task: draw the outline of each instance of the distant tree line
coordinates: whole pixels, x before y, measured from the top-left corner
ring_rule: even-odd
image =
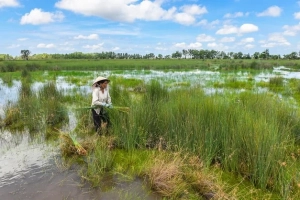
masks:
[[[300,59],[300,53],[294,52],[282,56],[277,54],[273,55],[269,54],[269,49],[267,49],[262,52],[256,52],[252,55],[248,54],[245,54],[241,52],[227,52],[222,51],[210,50],[183,49],[182,51],[177,51],[169,55],[165,55],[159,54],[155,55],[154,53],[150,53],[143,55],[139,54],[119,53],[111,52],[91,53],[87,53],[77,52],[66,54],[56,54],[40,55],[44,58],[61,59],[172,59],[170,58],[177,59]],[[38,57],[38,55],[33,55],[33,57]]]
[[[274,59],[288,59],[293,60],[300,59],[300,52],[291,52],[290,54],[286,54],[282,56],[279,54],[274,55],[270,54],[269,49],[267,49],[261,52],[256,52],[251,55],[249,53],[245,54],[241,52],[228,52],[212,50],[206,50],[200,49],[202,50],[190,49],[184,49],[181,51],[177,51],[169,55],[165,55],[159,54],[155,55],[154,53],[150,53],[143,55],[139,54],[119,53],[111,52],[113,51],[107,52],[86,53],[80,52],[76,52],[65,54],[57,54],[59,53],[51,54],[44,53],[42,54],[34,54],[30,56],[31,52],[28,50],[21,50],[21,56],[14,59],[22,59],[26,60],[31,59],[203,59],[201,60],[210,59]],[[0,56],[0,60],[4,60],[13,59],[13,57],[6,54],[0,54],[6,56]]]

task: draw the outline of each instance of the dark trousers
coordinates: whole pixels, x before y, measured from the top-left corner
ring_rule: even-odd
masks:
[[[107,127],[110,126],[110,122],[109,117],[107,111],[104,111],[106,110],[102,108],[101,107],[100,112],[98,115],[94,109],[91,109],[92,111],[93,120],[95,128],[95,131],[97,131],[101,129],[101,123],[104,122],[102,123],[107,123]]]

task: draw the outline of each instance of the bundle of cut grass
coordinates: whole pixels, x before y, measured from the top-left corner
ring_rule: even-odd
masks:
[[[112,107],[104,107],[106,108],[113,109],[121,112],[128,113],[129,113],[130,109],[129,107],[122,107],[118,106],[114,106]],[[100,106],[92,106],[90,107],[83,107],[78,109],[93,109],[102,107]]]
[[[74,136],[72,136],[68,133],[64,133],[60,132],[60,138],[62,139],[63,143],[61,145],[61,149],[64,155],[70,155],[74,154],[83,155],[83,156],[87,155],[87,152],[85,148],[83,148],[81,144],[76,140]]]

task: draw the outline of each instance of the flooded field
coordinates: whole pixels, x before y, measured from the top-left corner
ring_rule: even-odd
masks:
[[[58,139],[49,139],[47,136],[47,126],[42,125],[38,132],[33,132],[27,129],[20,131],[11,131],[2,127],[0,131],[0,199],[6,200],[15,199],[109,199],[162,199],[161,196],[151,191],[143,179],[138,177],[128,180],[121,175],[108,175],[103,179],[99,187],[93,187],[78,174],[78,165],[66,166],[61,156]],[[203,71],[199,70],[187,71],[115,71],[106,71],[102,73],[94,72],[87,72],[89,75],[85,77],[78,77],[78,82],[70,81],[67,76],[62,76],[58,73],[54,80],[40,81],[33,82],[30,86],[33,92],[36,93],[49,81],[54,81],[58,90],[64,94],[70,96],[71,101],[77,101],[76,96],[89,96],[91,92],[91,83],[94,78],[99,75],[115,77],[115,80],[122,80],[123,88],[126,87],[126,80],[141,80],[147,83],[156,80],[162,84],[167,85],[170,90],[175,90],[179,88],[196,87],[200,87],[204,90],[205,94],[211,95],[228,91],[243,91],[247,90],[254,91],[270,92],[284,96],[289,83],[291,79],[300,80],[300,72],[295,72],[283,67],[279,67],[271,71],[261,72],[253,74],[249,72],[231,72],[227,73],[214,71]],[[5,110],[8,104],[16,103],[19,99],[20,91],[22,83],[21,80],[13,80],[12,84],[9,86],[0,79],[0,118],[5,119]],[[71,132],[75,130],[78,122],[75,112],[68,107],[67,114],[68,122],[63,125],[60,129],[66,132]],[[262,83],[269,82],[273,77],[283,77],[283,85],[279,92],[274,92]],[[229,82],[244,82],[248,82],[249,86],[245,84],[244,87],[237,87],[230,85],[225,85]],[[140,82],[134,82],[134,84],[127,86],[128,91],[133,92],[137,87],[141,87]],[[290,95],[286,95],[286,100],[296,104],[297,97]],[[91,102],[82,102],[80,103],[88,106]],[[85,81],[84,85],[79,81]],[[47,72],[43,75],[48,76]]]

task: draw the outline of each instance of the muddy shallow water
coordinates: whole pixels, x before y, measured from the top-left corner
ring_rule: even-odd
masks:
[[[70,169],[66,169],[62,164],[57,146],[40,141],[26,133],[19,134],[17,133],[12,134],[8,132],[1,131],[0,147],[0,200],[9,200],[30,199],[34,200],[47,199],[76,199],[80,200],[93,199],[124,199],[125,196],[128,199],[150,199],[148,200],[160,199],[158,196],[149,192],[144,185],[143,181],[139,179],[132,181],[126,181],[122,180],[117,177],[107,177],[101,184],[100,188],[93,188],[88,184],[83,182],[79,176],[77,171],[74,167]]]

